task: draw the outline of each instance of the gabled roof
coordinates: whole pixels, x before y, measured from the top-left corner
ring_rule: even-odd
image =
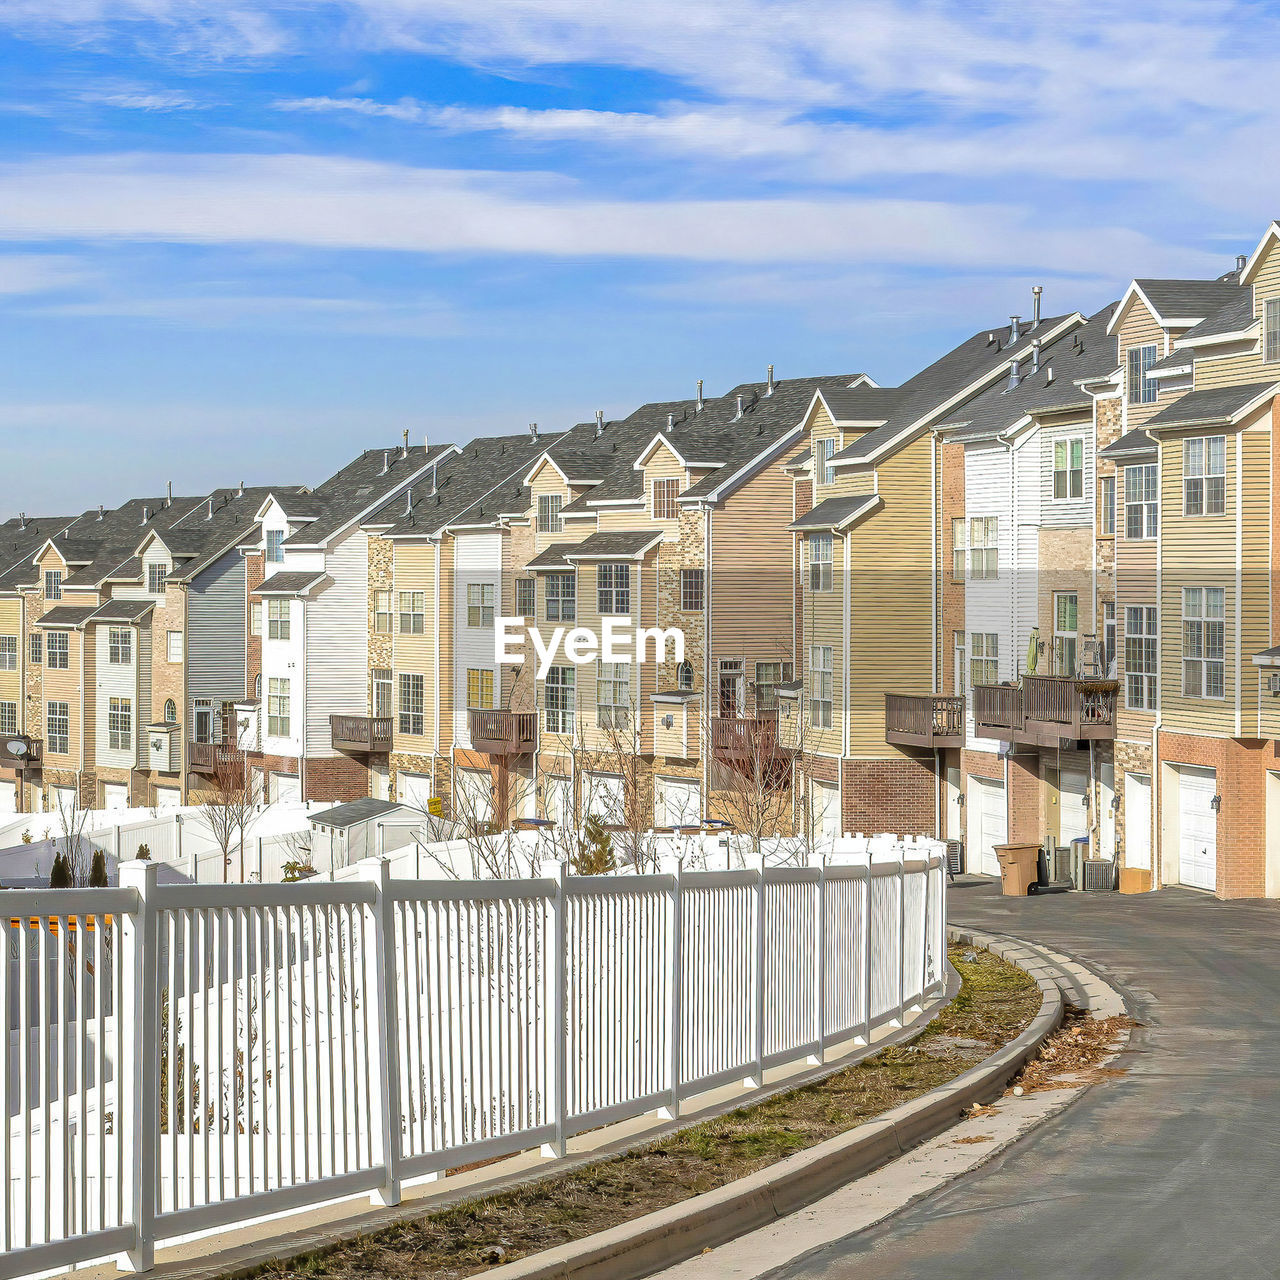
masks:
[[[68,605],[58,605],[49,610],[33,624],[37,627],[55,629],[76,629],[85,624],[98,608],[97,604],[76,606]]]
[[[828,498],[788,525],[789,530],[801,532],[812,531],[841,531],[883,506],[882,498],[874,494]]]
[[[155,602],[150,599],[135,599],[115,598],[100,605],[89,618],[90,623],[112,623],[135,624],[155,608]]]
[[[860,385],[854,388],[844,387],[819,388],[814,397],[821,399],[834,423],[841,426],[874,426],[885,422],[902,401],[903,389],[899,387],[880,387],[869,385]]]
[[[1128,431],[1114,442],[1099,451],[1099,457],[1119,460],[1129,457],[1153,453],[1158,449],[1157,442],[1144,430],[1140,428]]]
[[[1140,299],[1162,327],[1193,326],[1234,301],[1240,292],[1240,284],[1234,271],[1216,279],[1166,279],[1140,278],[1133,280],[1123,296],[1112,320],[1112,333],[1117,329],[1132,302]]]
[[[323,570],[281,570],[273,574],[259,586],[253,589],[255,594],[263,596],[297,596],[305,593],[326,577]]]
[[[1254,313],[1254,301],[1251,287],[1237,290],[1237,296],[1182,335],[1175,347],[1190,347],[1231,338],[1250,336],[1261,323]]]
[[[1190,392],[1151,418],[1146,425],[1147,432],[1155,432],[1201,426],[1232,426],[1280,391],[1280,382],[1261,382],[1235,386],[1208,388]]]
[[[1079,312],[1047,319],[1021,331],[1015,340],[1008,329],[980,331],[902,384],[900,401],[884,425],[867,432],[833,456],[831,462],[835,467],[867,465],[891,454],[966,401],[1007,375],[1011,359],[1028,360],[1035,342],[1047,345],[1086,322]]]
[[[580,543],[570,546],[563,554],[569,562],[640,559],[663,540],[663,532],[654,530],[599,532],[591,535]]]
[[[566,558],[566,554],[574,549],[576,544],[568,543],[555,543],[550,545],[529,561],[526,567],[531,569],[560,570],[569,569],[573,566]]]
[[[1240,283],[1244,285],[1251,285],[1258,269],[1267,252],[1280,236],[1280,222],[1273,220],[1270,224],[1253,252],[1248,258],[1240,275]]]

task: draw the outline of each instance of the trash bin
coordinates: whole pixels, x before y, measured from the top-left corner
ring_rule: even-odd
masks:
[[[1037,861],[1040,850],[1038,844],[997,844],[995,850],[1001,871],[1002,889],[1003,896],[1027,896],[1031,885],[1037,880]]]

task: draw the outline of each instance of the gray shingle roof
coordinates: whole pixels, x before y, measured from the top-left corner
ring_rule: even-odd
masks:
[[[1039,327],[1023,329],[1015,343],[1008,329],[980,331],[903,383],[899,390],[901,398],[885,424],[865,433],[833,456],[835,460],[851,463],[868,462],[880,449],[896,447],[899,441],[905,442],[949,401],[975,382],[1004,372],[1015,353],[1024,358],[1030,355],[1032,343],[1037,337],[1045,338],[1072,318],[1068,315],[1041,320]]]
[[[408,811],[407,806],[392,802],[368,798],[337,805],[312,817],[312,824],[316,826],[336,828],[349,828],[390,813],[403,810]]]
[[[1146,425],[1147,431],[1159,431],[1193,426],[1230,424],[1234,416],[1255,400],[1280,387],[1280,382],[1262,382],[1235,386],[1209,388],[1190,392],[1151,418]]]
[[[876,494],[861,495],[828,498],[791,523],[788,528],[795,531],[814,531],[837,530],[844,528],[861,516],[868,513],[882,502]]]
[[[61,517],[12,518],[0,524],[0,589],[3,589],[3,575],[16,567],[25,567],[29,562],[31,557],[47,540],[73,524],[77,517],[65,516]]]
[[[573,567],[565,557],[566,553],[575,549],[575,544],[569,543],[555,543],[550,545],[528,562],[527,567],[533,569],[568,569]]]
[[[273,574],[253,590],[256,595],[268,595],[293,596],[304,592],[324,578],[325,574],[320,570],[281,570]]]
[[[1140,428],[1127,432],[1114,442],[1099,451],[1099,456],[1105,458],[1121,458],[1139,454],[1156,452],[1158,447],[1157,442],[1144,430]]]
[[[823,388],[823,397],[837,423],[868,422],[881,422],[887,420],[901,402],[904,391],[899,387],[876,387],[864,385],[854,388]]]
[[[256,513],[269,495],[286,502],[294,496],[307,497],[310,491],[304,486],[262,486],[244,489],[224,488],[209,494],[158,536],[176,560],[170,578],[176,581],[190,581],[211,564],[248,537],[257,535]]]
[[[68,605],[57,605],[45,613],[34,625],[41,628],[66,629],[76,628],[87,622],[99,606],[95,605],[72,606]]]
[[[1244,286],[1236,290],[1237,296],[1207,317],[1185,333],[1182,340],[1189,341],[1248,330],[1258,322],[1254,312],[1253,290]]]
[[[1117,341],[1105,331],[1118,303],[1111,303],[1095,314],[1085,325],[1041,348],[1038,370],[1033,372],[1029,362],[1022,362],[1020,385],[1010,390],[1007,377],[953,411],[941,424],[949,438],[958,439],[1007,430],[1027,417],[1057,412],[1091,410],[1091,396],[1075,384],[1111,374],[1118,365]]]
[[[1236,300],[1241,291],[1234,272],[1227,277],[1214,280],[1136,278],[1135,283],[1149,301],[1160,319],[1165,321],[1181,319],[1201,321]]]
[[[662,539],[662,533],[656,529],[636,531],[597,532],[567,549],[563,554],[571,561],[584,560],[638,558]]]
[[[1193,362],[1193,353],[1190,349],[1176,348],[1170,354],[1162,358],[1149,367],[1148,374],[1158,375],[1184,369],[1189,369]]]
[[[97,608],[88,621],[94,623],[113,622],[135,624],[155,607],[155,601],[148,599],[137,599],[117,598],[106,602]]]

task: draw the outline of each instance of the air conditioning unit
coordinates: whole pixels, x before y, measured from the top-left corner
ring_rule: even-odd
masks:
[[[1109,860],[1086,860],[1081,863],[1082,874],[1082,887],[1085,891],[1102,892],[1114,891],[1116,887],[1116,864]]]
[[[963,874],[965,869],[964,848],[964,842],[957,839],[951,839],[946,842],[946,850],[949,874],[953,877]]]

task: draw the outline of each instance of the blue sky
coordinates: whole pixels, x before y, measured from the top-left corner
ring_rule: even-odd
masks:
[[[1279,15],[1274,4],[1171,0],[1146,14],[1084,0],[1068,7],[991,3],[539,0],[0,0],[0,424],[8,473],[0,513],[79,509],[158,489],[170,478],[181,492],[228,483],[316,482],[361,449],[412,435],[451,440],[620,414],[646,400],[725,390],[776,365],[780,377],[864,370],[883,383],[904,377],[965,334],[1030,309],[1029,285],[1043,282],[1048,312],[1098,307],[1135,275],[1216,275],[1253,246],[1276,211]]]

